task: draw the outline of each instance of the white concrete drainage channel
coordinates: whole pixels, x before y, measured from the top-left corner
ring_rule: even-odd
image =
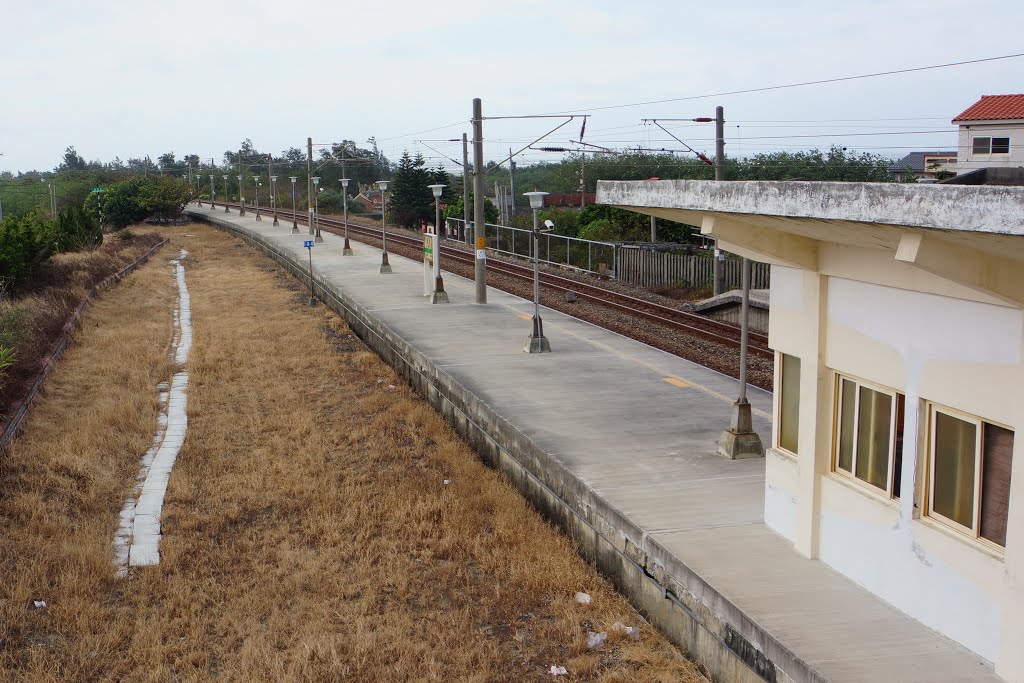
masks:
[[[189,253],[182,248],[178,258],[173,260],[178,288],[178,305],[174,313],[173,361],[177,370],[173,376],[169,389],[165,381],[158,386],[161,410],[158,420],[158,428],[151,447],[142,458],[139,478],[133,497],[126,501],[120,513],[120,523],[113,542],[114,562],[121,576],[125,575],[128,567],[155,565],[159,563],[160,522],[161,511],[171,471],[184,440],[187,428],[186,409],[188,374],[185,368],[192,341],[190,297],[186,286],[184,261]]]

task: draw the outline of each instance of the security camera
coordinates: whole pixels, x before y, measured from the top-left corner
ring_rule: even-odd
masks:
[[[544,224],[545,228],[549,230],[553,230],[555,227],[554,223],[549,219],[548,219],[543,222],[545,223]]]

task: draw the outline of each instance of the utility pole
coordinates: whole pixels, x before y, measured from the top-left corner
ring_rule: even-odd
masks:
[[[463,225],[464,239],[468,245],[470,242],[470,203],[469,199],[470,195],[469,184],[470,183],[468,153],[468,142],[467,133],[462,133],[463,153],[463,194],[464,208],[463,215],[464,225]]]
[[[722,106],[717,106],[715,118],[716,142],[715,167],[715,181],[725,181],[725,168],[724,111]],[[714,258],[715,256],[713,283],[713,294],[718,295],[722,293],[723,285],[724,256],[718,248],[718,243],[716,238],[715,243]]]
[[[237,165],[239,185],[239,205],[240,203],[239,215],[244,217],[245,213],[244,182],[244,177],[242,167],[242,150],[240,149],[238,153],[237,161]]]
[[[581,153],[580,170],[580,207],[581,209],[585,208],[585,151]]]
[[[511,197],[510,218],[515,215],[515,204],[516,200],[515,185],[515,175],[516,163],[512,158],[512,149],[510,148],[509,152],[510,164],[509,168],[510,178],[510,193]]]
[[[473,233],[475,244],[475,266],[476,304],[487,304],[486,277],[485,220],[484,167],[482,115],[482,103],[480,98],[474,98],[473,103],[473,115],[472,119],[474,146],[474,227]]]
[[[311,137],[307,139],[307,189],[309,225],[308,234],[313,236],[314,232],[314,197],[312,187],[312,140]]]

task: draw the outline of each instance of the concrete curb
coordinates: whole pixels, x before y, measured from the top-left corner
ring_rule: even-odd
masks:
[[[547,517],[561,527],[573,540],[582,556],[600,569],[645,617],[707,670],[715,681],[825,681],[822,676],[648,535],[645,531],[587,487],[581,480],[541,449],[495,411],[316,271],[312,277],[320,300],[343,317],[356,335],[399,373],[471,444],[485,463],[505,473],[520,492]],[[201,214],[190,214],[194,219],[223,229],[272,258],[308,287],[308,266],[300,259],[235,224]]]
[[[117,272],[109,276],[91,289],[77,306],[64,324],[61,334],[51,347],[50,351],[42,360],[35,376],[28,381],[29,390],[23,397],[12,404],[10,415],[5,421],[0,420],[0,449],[4,448],[14,437],[28,415],[32,402],[41,389],[44,382],[50,371],[63,354],[89,303],[104,289],[119,281],[149,259],[151,255],[164,246],[170,240],[164,239],[138,258]]]

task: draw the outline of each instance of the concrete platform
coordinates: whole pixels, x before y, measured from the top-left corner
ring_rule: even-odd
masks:
[[[521,351],[533,305],[492,288],[487,305],[473,304],[473,283],[450,274],[444,278],[451,304],[430,305],[422,295],[422,265],[391,254],[392,275],[379,275],[380,251],[354,241],[355,256],[342,257],[342,239],[328,233],[312,253],[319,298],[341,312],[358,335],[402,373],[494,466],[501,468],[534,504],[569,532],[584,555],[596,563],[646,615],[708,669],[717,681],[997,681],[989,663],[896,610],[823,564],[797,556],[788,542],[763,525],[764,460],[729,461],[715,455],[715,441],[728,422],[737,387],[733,379],[560,313],[541,309],[551,354],[526,354]],[[306,234],[290,235],[290,224],[273,227],[270,221],[190,207],[189,214],[225,228],[271,255],[301,279],[307,271]],[[770,442],[771,394],[756,389],[749,392],[755,426],[765,444]]]

